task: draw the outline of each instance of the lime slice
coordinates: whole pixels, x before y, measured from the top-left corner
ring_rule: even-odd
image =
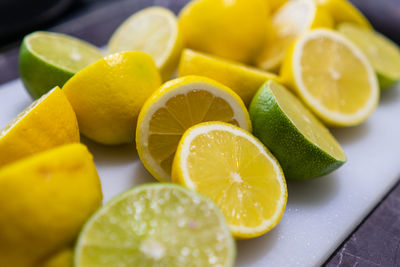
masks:
[[[282,86],[272,81],[269,81],[262,86],[253,99],[249,110],[253,126],[253,132],[271,151],[276,157],[280,163],[287,179],[307,179],[321,176],[333,171],[342,165],[346,160],[345,154],[339,144],[324,125],[290,92]]]
[[[75,267],[81,267],[138,266],[142,267],[153,266],[233,266],[235,255],[235,245],[222,214],[212,202],[199,194],[176,185],[163,183],[165,184],[149,184],[136,187],[116,197],[101,208],[88,222],[83,229],[78,240],[75,252]]]
[[[63,34],[48,32],[34,32],[24,37],[20,50],[19,59],[19,69],[21,78],[26,88],[33,98],[37,98],[51,89],[56,86],[62,86],[72,76],[77,72],[92,63],[103,57],[101,51],[93,45],[78,39]]]
[[[181,51],[183,47],[183,40],[178,27],[177,19],[173,12],[165,8],[156,6],[144,9],[134,14],[121,24],[112,36],[108,44],[108,50],[112,53],[127,51],[141,51],[150,54],[153,58],[162,76],[163,80],[168,80],[174,72],[178,64]]]
[[[387,88],[400,79],[400,49],[395,43],[377,32],[363,28],[359,26],[347,23],[339,24],[338,31],[349,39],[361,49],[367,57],[371,64],[377,74],[379,83],[381,89]]]
[[[278,162],[259,140],[248,132],[233,125],[221,122],[205,122],[194,126],[187,130],[180,141],[173,164],[172,177],[173,181],[180,183],[191,189],[203,194],[213,200],[225,215],[231,231],[234,236],[241,239],[260,236],[270,230],[278,224],[283,214],[287,198],[287,190],[284,176]]]

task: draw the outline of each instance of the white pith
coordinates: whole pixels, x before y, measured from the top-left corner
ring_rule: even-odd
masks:
[[[270,219],[263,220],[261,224],[255,227],[249,227],[241,225],[230,225],[231,231],[235,233],[250,234],[262,232],[274,225],[275,225],[279,218],[285,205],[285,198],[286,190],[285,179],[278,163],[266,150],[264,146],[256,139],[247,133],[232,126],[217,123],[215,124],[209,124],[193,128],[186,135],[181,148],[182,153],[180,159],[180,164],[184,182],[187,187],[195,190],[197,188],[190,177],[187,163],[187,159],[190,153],[190,147],[192,142],[197,136],[206,134],[212,131],[226,131],[232,133],[233,135],[243,137],[257,147],[261,154],[270,160],[277,176],[281,191],[280,198],[277,205],[276,211]]]

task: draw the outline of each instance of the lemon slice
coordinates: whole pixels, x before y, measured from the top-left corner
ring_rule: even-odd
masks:
[[[95,210],[101,205],[102,197],[100,180],[93,161],[93,157],[85,146],[81,144],[68,144],[33,155],[0,168],[0,266],[43,266],[43,259],[72,244],[77,237],[82,226]]]
[[[151,55],[160,71],[163,79],[166,80],[173,74],[178,64],[180,54],[183,47],[183,41],[179,31],[176,16],[169,10],[162,7],[151,7],[142,10],[134,14],[125,21],[113,34],[108,44],[108,49],[110,53],[126,51],[140,51],[145,52]]]
[[[321,176],[331,172],[343,165],[346,160],[346,156],[339,144],[324,125],[302,104],[303,103],[284,87],[272,81],[268,81],[262,86],[253,99],[249,111],[252,122],[254,135],[260,139],[271,151],[280,163],[287,179],[308,179]]]
[[[196,76],[187,76],[166,82],[161,88],[154,92],[152,96],[146,101],[139,115],[136,136],[136,143],[139,156],[147,170],[159,181],[170,181],[170,174],[174,155],[179,141],[185,130],[194,125],[206,121],[222,121],[231,123],[239,126],[247,130],[251,130],[251,125],[248,112],[239,96],[230,89],[219,83],[207,78]]]
[[[336,25],[343,22],[347,22],[351,23],[356,24],[367,29],[373,29],[370,23],[360,11],[353,5],[349,1],[345,0],[316,0],[317,4],[325,9],[329,12],[333,19],[335,24]]]
[[[79,142],[80,138],[77,119],[73,109],[63,92],[59,87],[55,87],[47,93],[34,102],[21,113],[0,132],[0,167],[11,162],[19,159],[63,144]]]
[[[159,267],[201,266],[216,267],[233,267],[235,258],[236,250],[234,241],[223,216],[214,203],[197,193],[177,185],[165,183],[147,184],[136,187],[121,194],[104,205],[87,223],[80,234],[75,251],[75,267],[107,267],[116,266]]]
[[[365,54],[350,41],[341,35],[331,30],[318,29],[309,32],[300,38],[288,53],[282,68],[282,79],[291,86],[315,114],[327,124],[337,126],[351,126],[360,124],[368,118],[376,108],[379,97],[379,88],[375,73]]]
[[[289,0],[265,0],[263,1],[267,1],[266,2],[269,7],[271,11],[275,11],[276,10],[287,2]]]
[[[34,32],[24,37],[19,54],[19,72],[24,85],[33,98],[38,98],[45,93],[56,86],[62,86],[71,77],[80,70],[103,57],[102,52],[96,47],[82,40],[63,34],[51,32]]]
[[[381,89],[385,89],[393,85],[396,81],[400,80],[400,50],[398,46],[386,37],[374,31],[369,30],[353,24],[348,23],[344,23],[338,26],[338,31],[353,42],[364,52],[378,76],[379,84]]]
[[[259,236],[276,226],[282,217],[286,205],[287,191],[284,176],[278,162],[262,143],[248,132],[229,124],[218,122],[206,122],[192,127],[185,132],[179,144],[173,164],[172,176],[173,180],[208,197],[215,202],[225,216],[233,235],[238,238],[250,238]]]
[[[289,1],[274,13],[272,20],[273,28],[275,31],[275,39],[267,45],[257,60],[257,66],[264,70],[277,71],[284,57],[286,51],[290,44],[306,31],[314,28],[325,27],[329,28],[333,27],[333,23],[332,19],[324,9],[317,6],[314,0],[292,0],[294,1]]]
[[[271,79],[278,80],[278,76],[274,74],[267,72],[236,62],[227,60],[217,57],[194,51],[189,49],[185,49],[182,54],[178,71],[178,76],[193,75],[199,75],[211,78],[227,86],[237,93],[242,99],[246,105],[249,105],[253,96],[261,85],[267,80]]]

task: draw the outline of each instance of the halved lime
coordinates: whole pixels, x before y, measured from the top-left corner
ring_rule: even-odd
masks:
[[[20,50],[19,59],[19,69],[21,78],[28,92],[36,99],[48,91],[56,86],[62,87],[65,82],[77,72],[92,63],[103,57],[102,52],[96,47],[86,42],[73,37],[58,33],[50,32],[34,32],[24,37]]]
[[[377,74],[379,84],[381,89],[385,89],[389,87],[394,83],[400,79],[400,49],[396,44],[384,36],[372,30],[365,29],[360,26],[348,23],[339,24],[338,31],[350,40],[363,51]]]
[[[235,245],[223,216],[213,202],[192,191],[176,185],[164,183],[165,184],[149,184],[136,187],[121,194],[103,206],[88,222],[83,229],[78,240],[75,252],[75,267],[130,266],[138,266],[142,267],[153,266],[233,266],[235,255]]]
[[[267,81],[260,89],[252,100],[249,111],[253,126],[253,134],[259,138],[270,150],[278,160],[282,168],[287,179],[307,179],[321,176],[333,171],[342,165],[346,161],[346,157],[342,149],[339,144],[324,125],[290,92],[282,86],[272,81]]]

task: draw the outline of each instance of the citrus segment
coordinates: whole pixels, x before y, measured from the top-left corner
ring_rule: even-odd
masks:
[[[269,81],[262,86],[253,99],[249,110],[253,126],[253,132],[271,151],[276,157],[280,163],[287,179],[307,179],[321,176],[330,172],[341,166],[346,160],[345,154],[339,144],[324,125],[290,92],[282,86],[272,81]]]
[[[79,237],[75,252],[75,267],[96,267],[116,265],[121,266],[139,266],[143,267],[160,266],[224,266],[233,266],[235,255],[235,245],[223,216],[215,205],[211,201],[196,193],[179,186],[170,184],[150,184],[137,187],[123,193],[113,199],[104,206],[88,221]]]
[[[318,29],[308,32],[300,38],[288,53],[282,68],[282,79],[293,88],[297,91],[296,92],[315,114],[323,120],[327,124],[339,126],[350,126],[359,124],[366,120],[376,108],[379,96],[379,89],[376,76],[369,62],[363,53],[351,42],[339,34],[329,30]]]
[[[161,7],[151,7],[142,10],[134,14],[130,17],[115,31],[110,40],[108,46],[108,50],[112,53],[127,51],[141,51],[150,54],[153,58],[164,80],[167,80],[174,72],[178,64],[180,54],[183,47],[183,42],[181,34],[178,28],[177,20],[174,14],[168,9]]]
[[[260,86],[267,80],[271,79],[278,80],[278,76],[274,74],[267,72],[236,62],[227,60],[188,49],[185,49],[182,54],[178,71],[178,76],[193,75],[199,75],[211,78],[227,86],[237,93],[242,99],[246,105],[249,105],[253,96]]]
[[[329,15],[324,9],[317,6],[314,0],[293,0],[286,3],[273,14],[272,21],[275,39],[265,46],[265,48],[259,56],[257,60],[257,66],[264,70],[277,71],[289,46],[303,33],[310,29],[323,27],[330,28],[333,26],[332,18]]]
[[[400,50],[398,46],[390,40],[377,32],[362,28],[359,26],[347,23],[339,24],[338,31],[359,47],[367,57],[377,74],[381,90],[390,86],[400,79]]]
[[[79,142],[80,140],[78,125],[76,116],[72,107],[62,90],[58,86],[44,95],[33,103],[21,113],[0,132],[0,167],[11,162],[51,148],[65,144]]]
[[[249,238],[258,236],[268,231],[278,224],[285,207],[287,194],[284,176],[278,162],[266,148],[251,134],[235,126],[220,122],[206,122],[192,127],[185,132],[179,144],[173,164],[172,179],[177,182],[210,198],[215,202],[225,216],[233,235],[238,238]]]
[[[147,170],[159,181],[169,181],[172,163],[176,148],[182,135],[187,128],[204,121],[223,121],[235,124],[247,130],[251,130],[251,125],[248,113],[241,99],[233,91],[221,84],[207,78],[196,76],[187,76],[167,82],[160,88],[147,100],[140,113],[138,121],[138,129],[136,135],[136,143],[139,156]]]
[[[26,36],[23,40],[20,51],[19,58],[19,69],[21,78],[28,92],[35,98],[39,97],[55,86],[63,86],[64,83],[77,72],[87,66],[103,57],[101,51],[94,46],[86,42],[64,34],[49,32],[35,32]]]
[[[138,51],[129,51],[110,55],[98,61],[82,70],[75,75],[64,85],[63,90],[71,103],[76,113],[81,133],[97,142],[110,145],[134,142],[137,119],[140,110],[145,101],[161,84],[161,78],[152,58],[148,54]]]

